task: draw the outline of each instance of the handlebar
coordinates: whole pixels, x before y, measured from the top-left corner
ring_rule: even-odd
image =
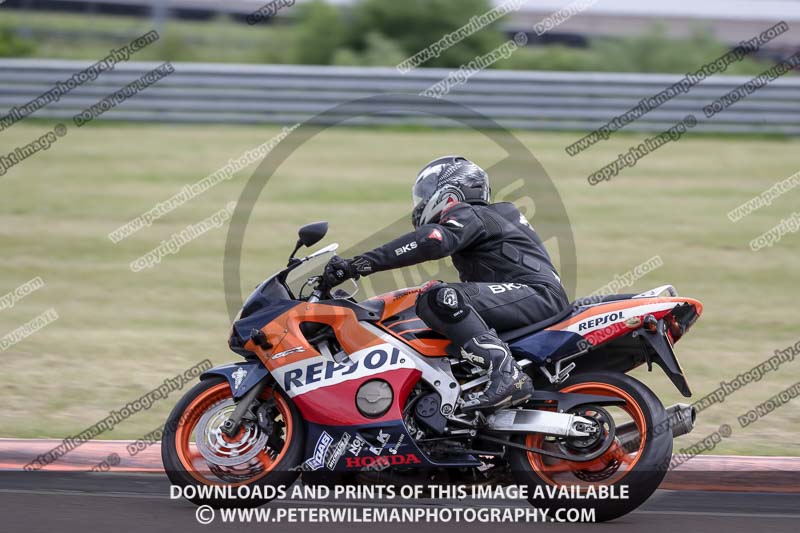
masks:
[[[311,303],[315,303],[319,302],[322,296],[322,291],[318,290],[314,290],[310,296],[309,295],[308,302]]]
[[[312,282],[316,282],[315,288],[312,292],[307,301],[310,303],[316,303],[320,301],[330,290],[330,288],[325,286],[323,280],[323,276],[315,276],[308,281]]]
[[[332,295],[330,294],[333,287],[328,285],[325,281],[325,277],[321,275],[308,278],[304,287],[308,284],[313,286],[313,290],[306,301],[310,303],[316,303],[323,299],[340,298],[352,298],[352,295],[343,290],[344,296],[339,296],[339,291]]]

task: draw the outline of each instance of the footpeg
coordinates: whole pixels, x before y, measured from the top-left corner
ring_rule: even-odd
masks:
[[[576,363],[572,362],[562,369],[561,366],[561,362],[560,360],[555,363],[555,372],[551,373],[544,365],[539,367],[542,372],[547,378],[551,384],[556,384],[561,383],[569,378],[571,371],[576,367]]]

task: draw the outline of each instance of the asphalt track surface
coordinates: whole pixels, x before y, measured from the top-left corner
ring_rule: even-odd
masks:
[[[671,533],[706,532],[770,532],[797,531],[800,520],[800,494],[660,490],[640,508],[627,516],[605,524],[477,523],[354,524],[350,523],[247,523],[221,524],[218,516],[212,524],[200,525],[195,518],[196,507],[187,501],[169,499],[169,482],[161,474],[131,474],[99,473],[91,474],[49,473],[43,476],[20,473],[0,475],[0,530],[11,532],[102,532],[125,533],[134,532],[235,531],[258,530],[276,532],[330,531],[351,533],[356,529],[386,533],[397,531],[434,532],[454,531],[467,532],[525,531],[533,528],[537,531],[603,531],[649,533],[667,532]],[[271,503],[268,507],[287,505],[298,507],[326,506],[350,507],[376,504],[360,502],[291,501]],[[508,502],[485,501],[460,504],[464,506],[510,506]],[[453,502],[425,500],[417,502],[415,506],[446,506]]]

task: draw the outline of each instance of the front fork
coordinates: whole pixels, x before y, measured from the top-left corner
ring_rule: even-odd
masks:
[[[242,422],[245,418],[249,420],[259,420],[258,413],[253,411],[253,407],[269,381],[270,372],[258,361],[248,361],[241,363],[236,363],[214,367],[201,375],[201,380],[213,376],[221,376],[227,379],[234,399],[238,403],[233,413],[222,425],[222,430],[229,438],[234,438],[240,430]]]
[[[260,396],[267,384],[267,378],[265,377],[242,397],[237,404],[235,410],[227,420],[222,424],[221,430],[229,437],[234,439],[241,427],[242,421],[246,414],[251,419],[257,419],[257,414],[253,412],[253,408],[257,400]]]

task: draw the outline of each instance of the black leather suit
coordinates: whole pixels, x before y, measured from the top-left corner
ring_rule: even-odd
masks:
[[[422,225],[415,230],[384,245],[354,258],[352,267],[362,275],[411,265],[450,256],[460,275],[461,283],[434,284],[418,300],[417,313],[431,328],[445,335],[459,346],[491,328],[501,332],[544,320],[559,313],[570,304],[550,258],[538,235],[518,209],[511,203],[480,205],[456,203],[443,212],[438,223]],[[453,293],[441,290],[448,287],[454,289],[457,302],[453,302]],[[479,317],[472,316],[471,309],[477,312]]]

